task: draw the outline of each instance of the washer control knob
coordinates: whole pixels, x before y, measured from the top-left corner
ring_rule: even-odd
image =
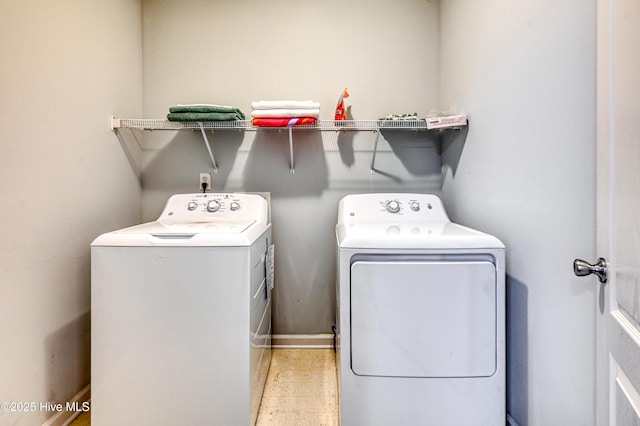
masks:
[[[230,205],[230,209],[231,211],[235,211],[239,210],[241,206],[239,202],[235,201],[232,201]]]
[[[210,200],[207,204],[207,211],[210,212],[216,212],[220,207],[220,202],[217,200]]]
[[[412,211],[418,211],[420,210],[420,206],[419,202],[415,201],[413,201],[410,203],[410,207]]]
[[[192,211],[196,209],[197,207],[197,203],[193,201],[192,201],[190,202],[189,202],[187,207],[189,211]]]
[[[386,203],[386,210],[391,213],[398,213],[400,210],[400,204],[398,201],[394,200],[393,200]]]

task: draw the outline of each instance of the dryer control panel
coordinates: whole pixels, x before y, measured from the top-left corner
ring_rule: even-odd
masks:
[[[348,195],[341,200],[339,208],[338,223],[365,222],[405,222],[450,222],[441,200],[438,196],[431,194],[393,193],[379,193],[377,194],[360,194]]]

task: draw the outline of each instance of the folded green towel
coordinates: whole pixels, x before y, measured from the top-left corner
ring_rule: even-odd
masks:
[[[211,112],[207,113],[195,112],[185,112],[181,113],[169,113],[166,118],[170,121],[217,121],[230,121],[243,120],[245,116],[236,112]]]
[[[177,105],[169,108],[170,113],[233,113],[237,115],[239,120],[244,120],[245,116],[240,109],[234,107],[217,105],[203,104],[196,104],[192,105]]]

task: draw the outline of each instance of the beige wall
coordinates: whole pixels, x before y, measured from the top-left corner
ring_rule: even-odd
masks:
[[[97,2],[28,0],[19,2],[3,1],[0,17],[0,94],[0,191],[2,198],[0,252],[0,334],[2,338],[0,353],[0,401],[31,402],[67,402],[89,382],[90,270],[89,244],[99,233],[139,221],[141,217],[140,184],[109,126],[109,117],[116,112],[129,115],[142,114],[141,10],[139,1],[125,0]],[[0,412],[0,425],[39,425],[51,414],[38,408],[36,412]]]
[[[248,112],[251,101],[262,99],[312,99],[322,103],[322,119],[332,119],[337,99],[345,86],[350,88],[353,117],[359,119],[375,118],[389,113],[408,112],[426,113],[438,104],[439,2],[426,0],[402,0],[391,3],[384,0],[329,0],[320,2],[279,0],[260,2],[248,0],[227,1],[186,0],[182,1],[144,0],[144,112],[147,117],[165,116],[169,106],[178,103],[209,101],[236,106]]]

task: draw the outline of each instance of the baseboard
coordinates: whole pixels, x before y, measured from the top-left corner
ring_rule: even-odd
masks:
[[[334,334],[298,334],[294,335],[286,334],[274,334],[272,337],[272,348],[277,349],[333,349],[334,345]]]
[[[83,403],[90,401],[90,385],[88,385],[73,397],[71,401],[63,404],[63,409],[45,421],[42,426],[67,426],[82,412]],[[67,404],[74,407],[78,407],[79,411],[77,409],[71,410],[67,410]]]
[[[507,426],[518,426],[518,425],[508,413],[507,416]]]

